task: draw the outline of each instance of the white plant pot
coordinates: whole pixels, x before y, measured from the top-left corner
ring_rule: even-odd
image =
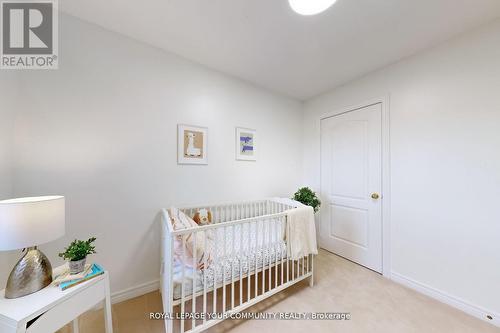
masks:
[[[86,258],[83,259],[78,261],[69,261],[69,265],[70,273],[71,275],[78,274],[84,271],[86,262]]]

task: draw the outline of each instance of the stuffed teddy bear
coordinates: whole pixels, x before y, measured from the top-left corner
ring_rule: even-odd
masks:
[[[193,220],[199,225],[206,225],[211,223],[212,221],[212,215],[210,211],[206,209],[201,209],[197,211],[193,217]]]

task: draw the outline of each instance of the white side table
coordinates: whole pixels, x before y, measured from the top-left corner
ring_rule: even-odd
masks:
[[[105,326],[106,333],[113,333],[110,296],[109,279],[107,270],[103,275],[97,277],[61,292],[60,287],[49,286],[40,291],[30,295],[15,299],[6,299],[4,296],[4,290],[0,291],[0,333],[42,333],[55,332],[73,320],[73,331],[78,333],[78,317],[82,314],[90,309],[100,302],[104,300]]]

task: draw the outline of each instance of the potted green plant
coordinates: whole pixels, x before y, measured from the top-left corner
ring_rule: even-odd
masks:
[[[303,187],[298,189],[298,190],[294,195],[292,199],[300,202],[306,205],[313,207],[315,213],[318,211],[321,205],[321,202],[314,191],[307,187]]]
[[[69,262],[70,274],[77,274],[82,272],[85,268],[86,259],[88,255],[96,253],[95,246],[91,244],[97,239],[93,237],[85,241],[79,240],[75,240],[66,248],[64,252],[59,253],[59,257],[61,257]]]

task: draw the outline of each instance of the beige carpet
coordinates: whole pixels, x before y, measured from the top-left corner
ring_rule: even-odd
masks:
[[[311,289],[305,281],[298,284],[250,308],[248,312],[264,311],[269,312],[349,312],[352,320],[347,321],[249,320],[227,320],[211,328],[207,332],[238,332],[258,333],[271,332],[275,333],[308,332],[340,332],[347,333],[354,332],[367,333],[378,332],[382,333],[441,332],[447,333],[478,332],[484,333],[495,332],[500,333],[500,329],[439,302],[390,281],[371,271],[325,251],[321,251],[315,262],[316,273],[315,286]],[[162,312],[160,293],[154,292],[113,306],[113,318],[115,333],[140,332],[164,332],[163,321],[149,320],[149,312]],[[102,311],[91,311],[80,317],[80,333],[95,333],[104,332],[104,324]],[[65,333],[72,332],[68,326],[59,331]]]

